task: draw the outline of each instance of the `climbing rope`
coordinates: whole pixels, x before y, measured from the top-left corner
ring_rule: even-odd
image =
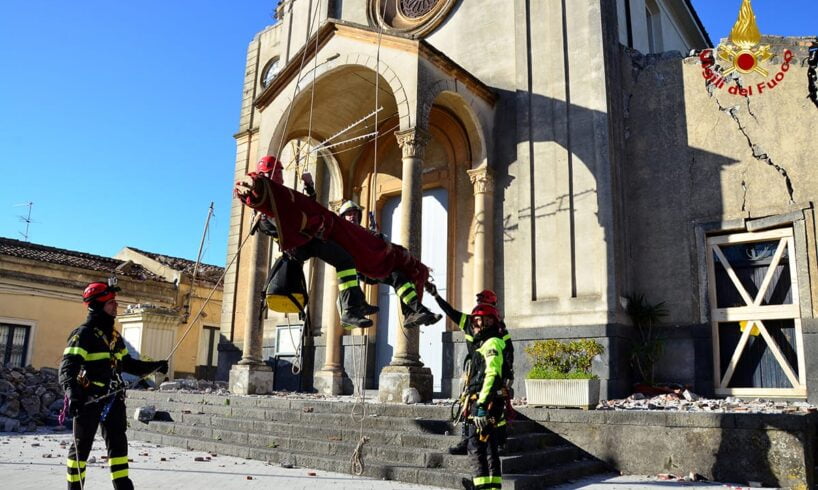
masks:
[[[201,315],[214,294],[221,284],[227,272],[239,255],[241,250],[247,242],[252,233],[250,231],[240,243],[238,248],[200,307],[198,312],[188,326],[179,340],[173,347],[165,360],[169,361],[182,342],[189,333]],[[150,372],[129,383],[119,388],[104,395],[89,399],[84,405],[87,405],[101,401],[133,387],[142,380],[147,378],[157,372],[158,367]],[[251,223],[250,230],[252,231],[253,227]]]

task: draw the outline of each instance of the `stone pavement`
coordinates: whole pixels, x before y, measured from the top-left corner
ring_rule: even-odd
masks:
[[[137,488],[146,489],[181,490],[204,488],[216,488],[220,490],[285,488],[291,490],[347,489],[352,490],[416,490],[428,487],[397,482],[358,478],[351,475],[299,468],[285,468],[259,461],[210,454],[131,440],[129,452],[131,477]],[[41,431],[33,434],[0,433],[0,480],[2,487],[17,490],[38,490],[64,487],[65,477],[64,463],[72,435],[68,432]],[[736,489],[741,487],[706,482],[688,483],[660,480],[654,477],[620,476],[611,474],[593,477],[553,488],[564,490],[581,488],[594,490],[609,489],[667,489],[671,488],[700,489],[729,488]],[[104,443],[98,435],[90,455],[97,460],[89,465],[85,489],[98,490],[111,488],[107,465],[102,458],[105,454]]]

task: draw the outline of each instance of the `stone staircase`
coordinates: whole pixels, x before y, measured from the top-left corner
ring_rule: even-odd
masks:
[[[138,407],[151,405],[170,414],[171,421],[153,421],[146,424],[130,419],[129,438],[165,445],[327,471],[352,473],[351,458],[360,440],[362,405],[349,402],[290,398],[229,396],[167,392],[130,391],[127,401],[129,415]],[[448,455],[447,448],[458,441],[458,437],[448,433],[459,433],[448,420],[450,407],[438,405],[377,404],[369,402],[363,420],[363,435],[369,438],[362,450],[364,476],[413,483],[432,487],[461,488],[461,478],[471,478],[467,456]],[[605,466],[533,421],[518,420],[511,424],[508,442],[502,456],[504,489],[539,489],[605,471]]]

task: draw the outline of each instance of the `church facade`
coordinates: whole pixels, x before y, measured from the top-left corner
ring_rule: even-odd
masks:
[[[689,384],[701,393],[807,397],[808,371],[805,361],[814,294],[815,238],[811,201],[818,187],[806,185],[816,175],[805,162],[814,145],[803,131],[793,131],[783,198],[770,166],[747,141],[752,130],[741,108],[748,97],[717,93],[702,75],[702,58],[679,55],[713,47],[689,2],[661,0],[518,0],[503,2],[441,0],[284,0],[277,6],[277,23],[258,33],[249,44],[235,166],[235,181],[252,171],[261,155],[277,155],[285,164],[285,182],[295,188],[306,171],[316,178],[319,202],[336,211],[346,199],[360,203],[393,242],[404,245],[430,267],[439,292],[458,309],[469,312],[479,291],[493,288],[516,347],[516,396],[524,396],[524,377],[531,365],[523,349],[535,340],[593,338],[606,348],[594,365],[603,399],[628,395],[636,376],[631,363],[640,333],[627,308],[638,297],[668,310],[657,327],[663,347],[656,374],[658,380]],[[378,390],[380,400],[399,402],[406,387],[415,387],[423,399],[456,396],[465,347],[457,326],[445,321],[415,330],[402,328],[393,290],[367,287],[367,300],[381,309],[373,328],[346,332],[338,324],[335,271],[314,260],[304,268],[311,289],[310,325],[270,312],[259,318],[260,294],[278,245],[259,234],[249,235],[253,213],[234,200],[228,246],[229,269],[225,279],[221,331],[220,376],[229,377],[234,391],[258,394],[276,389],[278,371],[262,362],[271,355],[301,367],[297,389],[333,394],[351,393],[355,386]],[[780,87],[761,102],[772,112],[766,118],[754,108],[755,125],[773,124],[775,106],[795,98],[792,117],[815,117],[816,109],[796,95],[808,76],[807,48],[792,46],[799,58]],[[765,145],[767,161],[780,143],[771,141]]]

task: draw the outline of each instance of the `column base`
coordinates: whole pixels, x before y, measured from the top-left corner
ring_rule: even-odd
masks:
[[[423,403],[432,401],[433,387],[433,377],[430,369],[426,367],[416,366],[394,366],[390,365],[383,368],[379,377],[379,385],[378,398],[381,403],[402,403],[404,390],[411,387],[417,390]]]
[[[270,367],[264,364],[258,365],[244,365],[238,364],[231,368],[229,376],[229,389],[232,394],[271,394],[273,391],[274,379],[274,373]]]
[[[314,373],[313,384],[318,393],[326,395],[339,395],[343,394],[343,375],[341,371],[327,370],[322,370]]]

